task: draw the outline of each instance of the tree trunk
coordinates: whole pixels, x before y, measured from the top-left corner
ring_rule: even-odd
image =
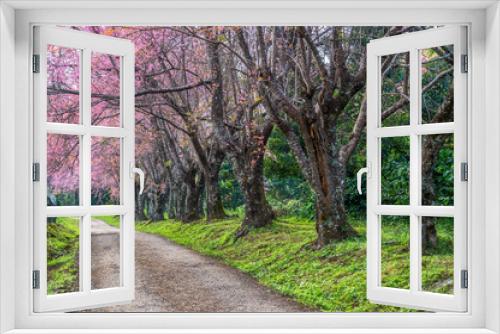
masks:
[[[223,206],[222,199],[220,194],[219,181],[219,171],[220,165],[216,168],[212,169],[205,173],[206,206],[207,212],[207,221],[222,219],[226,217],[226,215]]]
[[[273,219],[275,218],[275,214],[266,199],[264,183],[263,154],[256,159],[255,163],[249,163],[244,166],[242,166],[240,161],[235,164],[238,168],[238,172],[240,181],[240,185],[242,189],[245,201],[245,215],[242,223],[235,236],[238,238],[245,236],[251,229],[265,226],[271,224]]]
[[[226,217],[221,199],[219,185],[219,174],[220,168],[225,157],[225,153],[219,148],[218,144],[204,145],[209,147],[203,147],[198,136],[200,131],[192,126],[189,133],[192,145],[197,156],[199,167],[203,172],[205,183],[206,196],[205,200],[207,216],[207,221],[210,221],[214,219],[222,219]]]
[[[182,216],[182,221],[186,223],[194,221],[200,219],[200,206],[201,192],[202,188],[200,187],[201,181],[196,169],[193,168],[186,173],[184,180],[185,185],[186,189],[185,204],[185,210]]]
[[[332,121],[331,127],[324,125],[325,121],[318,116],[311,116],[321,114],[313,112],[312,103],[305,107],[309,116],[301,121],[301,131],[304,135],[304,142],[309,162],[311,179],[310,183],[316,195],[316,221],[317,239],[314,246],[317,250],[336,241],[340,241],[353,236],[357,235],[356,231],[350,226],[348,222],[344,204],[344,192],[345,166],[341,163],[339,153],[336,147],[335,136],[335,126]]]
[[[141,195],[139,195],[139,184],[135,182],[135,220],[143,221],[148,219],[147,218],[145,214],[145,208],[146,194],[144,193]]]
[[[153,189],[151,193],[150,194],[150,204],[148,216],[153,221],[159,221],[164,220],[164,216],[166,201],[165,195],[158,187],[157,189]]]
[[[422,205],[433,205],[436,197],[434,179],[434,169],[438,156],[440,150],[443,146],[445,141],[445,135],[438,135],[434,136],[427,136],[423,142],[422,155]],[[422,235],[422,249],[425,251],[431,248],[436,248],[438,241],[435,218],[431,217],[422,217],[421,223]]]
[[[178,192],[171,188],[170,189],[169,194],[168,205],[167,214],[169,219],[175,219],[177,218],[176,213],[176,198],[178,194]]]
[[[175,207],[176,207],[175,211],[176,219],[177,219],[181,220],[185,213],[186,209],[185,205],[186,203],[186,196],[187,190],[185,185],[182,185],[177,193],[176,199],[176,203]]]
[[[437,246],[438,240],[436,228],[435,218],[433,217],[422,217],[422,248],[424,252],[430,249],[438,247]]]
[[[314,246],[317,250],[335,241],[339,241],[357,235],[356,231],[349,225],[345,209],[343,193],[344,193],[344,169],[338,162],[332,161],[331,164],[327,164],[329,168],[317,170],[321,177],[324,181],[321,189],[314,189],[316,194],[316,225],[317,237]]]
[[[213,92],[211,104],[211,115],[214,126],[214,131],[223,147],[226,154],[232,159],[245,200],[245,216],[241,225],[236,234],[237,238],[244,236],[253,228],[265,226],[271,223],[274,217],[274,213],[266,198],[264,185],[263,162],[265,147],[273,126],[270,120],[266,119],[261,124],[256,116],[256,105],[242,103],[241,120],[245,125],[235,133],[233,128],[230,132],[225,122],[224,80],[220,57],[219,42],[207,42],[207,54],[211,72]],[[252,88],[248,85],[247,94],[253,96]]]

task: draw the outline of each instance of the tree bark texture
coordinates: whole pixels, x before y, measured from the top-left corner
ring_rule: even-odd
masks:
[[[222,162],[219,165],[212,169],[205,171],[205,184],[206,198],[207,220],[209,221],[226,218],[226,215],[223,206],[222,200],[220,192],[219,181],[219,172]]]
[[[145,208],[146,198],[145,193],[139,195],[139,184],[135,182],[135,219],[140,221],[144,221],[148,219],[147,218],[145,214]]]
[[[159,221],[164,220],[164,214],[166,207],[166,198],[165,193],[158,187],[154,187],[156,188],[149,192],[150,205],[148,215],[151,221]]]
[[[275,217],[274,213],[266,198],[264,182],[263,155],[260,155],[255,161],[254,163],[234,162],[237,168],[239,181],[245,200],[245,215],[242,223],[236,234],[237,238],[244,236],[252,229],[269,225]]]
[[[192,222],[200,219],[200,207],[202,191],[203,188],[202,183],[202,179],[195,168],[190,168],[186,173],[184,179],[186,190],[184,210],[181,220],[186,223]]]

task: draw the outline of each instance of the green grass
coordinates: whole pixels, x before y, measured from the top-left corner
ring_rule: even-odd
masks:
[[[242,219],[236,217],[209,223],[203,221],[187,224],[169,220],[155,223],[136,222],[136,230],[162,236],[205,255],[214,257],[252,276],[261,283],[313,309],[329,312],[407,312],[412,310],[373,304],[366,299],[366,229],[364,220],[351,220],[351,223],[359,233],[359,237],[343,241],[316,251],[307,246],[315,239],[315,227],[312,221],[290,217],[277,219],[271,226],[252,231],[244,238],[235,241],[233,236]],[[383,226],[382,262],[383,284],[387,286],[407,287],[409,278],[409,258],[408,254],[409,230],[401,220],[393,220]],[[445,222],[438,222],[439,247],[430,254],[424,254],[422,262],[424,267],[423,287],[430,291],[450,293],[452,286],[447,278],[452,277],[453,259],[452,235],[449,225]],[[117,227],[119,221],[114,217],[101,217],[99,218]]]
[[[78,291],[79,285],[79,281],[78,277],[79,273],[79,218],[58,218],[54,221],[49,221],[47,225],[47,286],[48,294],[54,294]]]
[[[279,218],[270,226],[250,232],[248,236],[239,240],[234,240],[234,233],[240,225],[241,217],[234,218],[208,223],[201,221],[189,224],[172,221],[164,221],[156,223],[136,222],[136,230],[162,236],[203,254],[217,258],[231,266],[250,274],[261,283],[314,309],[330,312],[406,312],[410,310],[373,304],[366,299],[366,258],[365,221],[350,220],[360,236],[315,251],[308,246],[315,237],[314,222],[296,218]],[[47,225],[48,246],[48,294],[78,291],[79,220],[74,218],[58,218]],[[408,288],[409,280],[409,221],[401,219],[382,220],[382,285],[390,287]],[[437,221],[438,247],[425,253],[422,258],[422,285],[424,290],[442,293],[453,293],[453,221],[442,217]],[[112,225],[119,226],[118,217],[98,217]]]
[[[438,244],[436,248],[431,251],[425,252],[422,258],[422,286],[423,290],[433,292],[451,294],[453,293],[453,238],[453,219],[449,218],[437,218],[436,222],[438,237]]]

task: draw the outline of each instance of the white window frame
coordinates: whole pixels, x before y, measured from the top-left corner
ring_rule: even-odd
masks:
[[[367,297],[371,302],[434,311],[444,310],[462,312],[467,310],[467,290],[461,286],[461,271],[467,269],[467,181],[461,179],[461,164],[467,162],[467,78],[469,73],[462,73],[463,62],[462,55],[467,55],[467,29],[463,25],[437,28],[373,40],[367,45],[367,170]],[[422,85],[421,68],[421,50],[446,45],[454,45],[453,66],[453,96],[454,106],[452,122],[423,124],[421,114]],[[453,294],[434,293],[422,290],[422,271],[421,260],[422,248],[421,217],[453,217],[453,265]],[[422,135],[447,134],[452,135],[454,150],[453,156],[454,186],[454,206],[441,206],[421,205],[421,155]],[[389,55],[400,54],[405,52],[409,53],[409,111],[410,123],[406,125],[386,127],[382,126],[381,111],[381,57]],[[409,289],[401,289],[381,286],[382,253],[381,248],[383,217],[394,216],[407,217],[409,221]],[[386,205],[381,202],[382,188],[382,155],[382,139],[392,137],[409,137],[409,205]]]
[[[500,176],[500,118],[497,112],[500,108],[500,10],[496,1],[412,1],[294,1],[275,0],[232,3],[216,0],[209,3],[192,0],[181,2],[135,1],[48,1],[8,0],[0,2],[0,185],[0,331],[18,333],[111,333],[111,329],[129,329],[126,333],[142,333],[158,329],[173,333],[175,328],[191,329],[190,333],[200,332],[211,333],[285,333],[341,333],[500,333],[500,226]],[[470,26],[469,47],[471,57],[468,131],[470,135],[468,143],[470,170],[468,214],[471,227],[468,234],[470,281],[467,313],[403,314],[375,314],[371,313],[341,314],[67,314],[36,314],[32,313],[31,264],[30,256],[33,212],[32,205],[24,200],[32,196],[31,168],[32,146],[30,49],[32,24],[66,24],[167,25],[235,24],[358,25],[410,25],[465,24]],[[15,188],[15,196],[10,195]]]
[[[34,162],[39,163],[39,181],[33,184],[34,205],[33,238],[34,243],[33,268],[39,272],[39,288],[34,290],[34,312],[61,311],[70,311],[129,302],[134,299],[135,274],[134,267],[134,176],[133,169],[135,165],[135,100],[134,96],[135,88],[135,47],[129,40],[121,39],[62,28],[36,26],[34,30],[33,52],[39,56],[40,66],[39,71],[33,78]],[[52,123],[47,121],[47,45],[54,45],[78,50],[80,63],[79,110],[79,124]],[[78,217],[80,234],[79,265],[79,291],[75,292],[47,295],[47,228],[46,217]],[[47,206],[47,134],[63,134],[75,136],[79,141],[79,204],[72,206]],[[108,216],[120,215],[120,255],[120,272],[119,286],[91,290],[91,223],[92,215]],[[119,57],[119,81],[120,125],[115,127],[93,125],[91,119],[91,66],[93,52],[113,55]],[[114,138],[120,141],[119,149],[120,169],[119,181],[120,200],[118,205],[91,205],[91,170],[92,166],[91,139],[96,138]]]

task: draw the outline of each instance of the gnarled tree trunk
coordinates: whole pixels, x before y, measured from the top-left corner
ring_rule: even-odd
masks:
[[[236,234],[237,238],[244,236],[253,228],[262,227],[271,224],[275,216],[272,208],[267,201],[265,193],[264,181],[263,158],[263,154],[259,154],[259,157],[252,163],[243,164],[239,161],[235,163],[239,181],[245,200],[245,215],[242,223]]]
[[[310,183],[316,194],[316,222],[317,238],[314,246],[319,249],[335,241],[343,240],[349,237],[358,235],[348,222],[344,202],[344,190],[345,168],[341,162],[335,148],[335,143],[333,138],[327,139],[328,135],[318,123],[324,123],[317,120],[313,121],[309,120],[301,123],[303,128],[302,132],[307,134],[304,138],[306,152],[309,158],[310,174],[311,179]],[[333,127],[330,131],[334,131]]]
[[[335,241],[343,240],[349,237],[357,235],[353,228],[348,223],[344,203],[343,193],[344,189],[342,179],[337,173],[329,171],[330,185],[327,189],[316,189],[316,225],[317,237],[315,244],[315,248],[321,248]]]

